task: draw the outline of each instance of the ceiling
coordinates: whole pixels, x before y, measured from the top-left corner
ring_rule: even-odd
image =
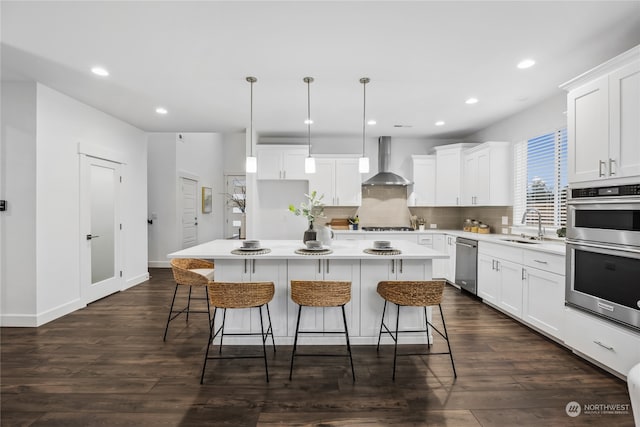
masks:
[[[254,129],[262,136],[304,136],[307,101],[306,75],[316,78],[310,87],[313,135],[361,135],[363,112],[363,75],[372,79],[367,86],[367,117],[377,119],[377,125],[366,127],[369,135],[444,138],[463,137],[561,92],[558,85],[640,43],[640,1],[550,2],[370,1],[231,2],[211,1],[185,2],[1,1],[2,80],[38,81],[146,131],[237,132],[249,126],[250,86],[245,76],[257,76],[254,88]],[[516,68],[517,62],[530,56],[537,65],[524,71]],[[111,72],[107,78],[92,75],[90,68],[100,64]],[[154,112],[159,105],[169,110],[163,117]],[[476,105],[464,104],[469,96],[480,99]],[[443,127],[433,125],[438,119],[447,122]]]

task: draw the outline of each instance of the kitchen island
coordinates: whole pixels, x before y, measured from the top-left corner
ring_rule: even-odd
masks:
[[[399,250],[399,254],[371,254],[364,251],[372,247],[372,241],[334,241],[330,248],[332,252],[324,254],[300,254],[295,251],[305,248],[301,241],[285,240],[261,240],[261,247],[270,250],[238,253],[243,241],[231,240],[216,240],[169,254],[168,258],[193,258],[210,259],[215,262],[215,280],[232,282],[247,281],[272,281],[275,285],[275,295],[269,306],[277,344],[292,344],[298,306],[289,299],[289,285],[291,280],[343,280],[352,282],[352,300],[345,306],[352,344],[376,344],[382,312],[383,300],[376,292],[377,282],[384,280],[430,280],[432,276],[432,259],[448,258],[447,254],[408,241],[391,240],[392,248]],[[299,330],[341,331],[343,327],[340,310],[335,308],[304,308]],[[257,311],[245,309],[228,311],[226,329],[232,333],[254,332],[259,331],[260,325]],[[422,308],[403,308],[400,320],[400,328],[413,329],[424,328],[424,317]],[[342,344],[345,338],[332,334],[300,337],[299,344]],[[426,343],[426,334],[403,334],[401,342]],[[244,337],[229,337],[229,342],[256,344],[255,340],[248,340]],[[386,314],[395,317],[395,307]]]

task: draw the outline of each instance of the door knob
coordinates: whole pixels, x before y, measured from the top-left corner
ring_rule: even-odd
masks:
[[[87,234],[86,236],[86,240],[90,240],[100,237],[99,235],[95,235]]]

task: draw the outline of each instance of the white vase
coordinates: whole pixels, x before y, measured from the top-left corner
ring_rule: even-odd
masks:
[[[239,233],[239,239],[246,239],[246,213],[242,213],[241,216],[241,223]]]

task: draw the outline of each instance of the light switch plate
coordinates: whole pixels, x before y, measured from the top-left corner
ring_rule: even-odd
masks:
[[[430,224],[430,228],[433,229],[437,229],[437,224]]]
[[[508,216],[502,216],[502,225],[508,225]]]
[[[502,228],[502,234],[509,234],[508,232],[508,228]]]

